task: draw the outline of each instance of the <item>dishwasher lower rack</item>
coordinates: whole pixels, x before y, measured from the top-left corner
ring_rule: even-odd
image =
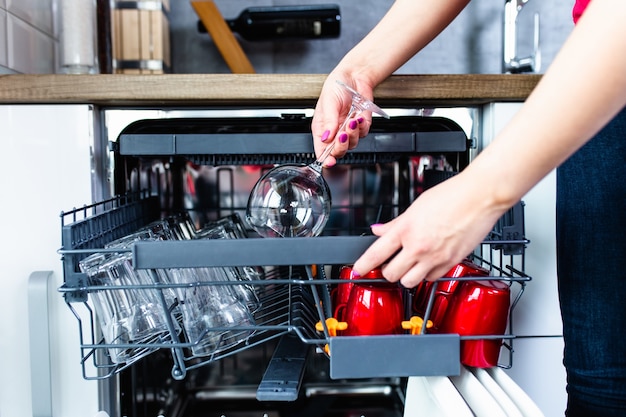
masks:
[[[114,199],[62,213],[62,254],[64,269],[64,285],[59,289],[78,322],[84,379],[104,379],[117,374],[142,358],[157,351],[170,351],[172,360],[172,378],[183,380],[189,371],[284,336],[296,341],[302,352],[313,346],[318,354],[326,355],[330,363],[330,378],[338,379],[446,375],[456,375],[460,372],[459,351],[462,340],[495,338],[504,340],[503,345],[512,353],[511,343],[514,338],[511,320],[505,334],[494,336],[460,336],[456,334],[441,334],[365,336],[331,336],[324,323],[331,314],[330,288],[345,283],[333,278],[333,267],[352,264],[374,240],[374,236],[325,236],[313,238],[247,239],[209,239],[137,241],[125,249],[105,247],[107,243],[130,234],[161,217],[156,197],[140,193]],[[206,326],[194,338],[184,331],[186,322],[181,318],[179,292],[214,287],[242,287],[252,287],[259,298],[257,308],[252,314],[253,320],[247,324],[224,327],[218,325]],[[519,204],[498,223],[491,234],[471,257],[489,270],[492,276],[480,278],[501,280],[516,288],[511,307],[512,311],[530,278],[523,272],[524,249],[528,242],[523,236],[523,205]],[[116,292],[132,298],[139,292],[151,293],[164,320],[163,331],[145,338],[105,339],[94,308],[94,297],[101,294],[113,299]],[[136,283],[99,284],[90,281],[78,266],[80,261],[95,253],[125,255],[136,271],[144,271],[153,280]],[[164,271],[251,267],[262,268],[260,279],[247,281],[201,280],[182,283],[165,282],[159,278]],[[196,348],[203,346],[204,340],[213,335],[220,335],[211,349],[198,352]],[[222,334],[245,335],[224,344]],[[407,300],[411,299],[413,292],[405,289],[404,294]],[[322,324],[322,331],[316,330],[316,323]],[[511,357],[503,364],[510,367]]]

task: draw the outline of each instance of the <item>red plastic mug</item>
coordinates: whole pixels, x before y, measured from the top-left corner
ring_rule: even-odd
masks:
[[[445,315],[440,329],[442,333],[456,333],[462,336],[473,335],[503,335],[506,330],[510,305],[510,288],[506,283],[495,280],[485,280],[483,281],[461,281],[455,293]],[[496,366],[498,362],[502,341],[501,339],[482,339],[478,340],[461,340],[461,362],[468,366],[484,368]]]
[[[342,305],[347,305],[351,291],[354,285],[354,283],[350,281],[357,278],[360,279],[370,279],[383,278],[381,271],[379,268],[373,270],[369,272],[362,277],[355,277],[351,266],[343,266],[340,271],[339,278],[347,282],[338,284],[332,293],[332,302],[336,312],[338,307]],[[339,321],[344,321],[340,314],[339,317],[336,313],[335,316]],[[344,311],[341,308],[341,313]]]
[[[333,290],[331,294],[332,296],[332,302],[335,309],[340,305],[344,305],[347,304],[350,292],[353,286],[353,283],[349,281],[353,279],[352,268],[348,266],[343,266],[340,271],[339,276],[340,280],[346,280],[346,283],[339,283]],[[342,317],[336,315],[335,317],[340,321],[342,321]]]
[[[347,323],[347,328],[340,334],[346,336],[399,334],[403,332],[402,323],[404,316],[404,302],[401,288],[396,283],[380,282],[353,282],[347,302],[338,304],[335,310],[335,317]],[[383,278],[379,270],[374,270],[367,274],[366,278]]]
[[[414,300],[414,310],[419,316],[423,317],[430,297],[433,285],[437,285],[429,318],[433,323],[433,328],[431,332],[435,333],[439,332],[442,323],[446,312],[457,288],[458,288],[460,281],[454,280],[447,280],[436,282],[422,282],[418,287]],[[466,259],[455,266],[443,277],[448,278],[477,277],[488,276],[490,271]]]

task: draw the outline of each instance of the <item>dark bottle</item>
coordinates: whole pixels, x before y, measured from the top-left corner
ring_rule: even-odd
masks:
[[[340,34],[340,14],[339,5],[326,5],[277,6],[257,7],[250,7],[243,10],[236,19],[225,19],[232,31],[238,33],[242,38],[251,41],[279,40],[337,38]],[[198,31],[205,34],[206,30],[200,20],[198,26]]]

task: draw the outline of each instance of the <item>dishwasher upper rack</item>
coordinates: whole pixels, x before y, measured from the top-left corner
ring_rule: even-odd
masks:
[[[172,376],[183,379],[187,369],[203,365],[265,340],[294,332],[304,343],[320,346],[329,343],[333,354],[331,358],[331,378],[349,378],[422,375],[453,375],[459,372],[458,351],[461,338],[457,335],[423,335],[419,337],[405,335],[354,337],[334,337],[314,331],[314,319],[323,321],[328,315],[321,306],[329,304],[328,286],[333,280],[314,279],[313,264],[323,277],[323,265],[350,265],[374,240],[374,236],[328,236],[307,239],[298,238],[189,241],[138,242],[132,246],[133,266],[138,269],[191,268],[206,267],[263,265],[290,271],[287,275],[278,271],[277,279],[254,283],[261,286],[276,285],[291,289],[296,288],[301,296],[297,311],[292,308],[291,297],[282,306],[286,319],[279,322],[263,322],[253,330],[261,330],[250,343],[205,359],[186,358],[182,350],[191,345],[176,339],[174,328],[170,325],[170,339],[163,342],[151,342],[150,348],[170,348],[174,362]],[[154,220],[158,201],[154,196],[140,194],[118,198],[62,213],[63,247],[59,252],[63,255],[65,283],[60,289],[79,322],[83,366],[91,359],[98,370],[98,376],[83,375],[89,379],[107,378],[131,364],[112,365],[98,360],[98,355],[110,346],[97,339],[92,311],[87,302],[89,291],[116,289],[89,286],[85,276],[77,269],[78,261],[91,253],[103,251],[103,240],[107,235],[110,240],[135,230],[138,225]],[[523,213],[513,214],[524,209],[519,203],[507,217],[503,217],[482,247],[489,246],[488,256],[480,252],[475,255],[501,273],[507,269],[513,272],[504,273],[506,279],[522,282],[531,279],[517,268],[523,269],[523,250],[528,242],[525,238],[506,240],[500,236],[515,236],[520,225],[510,224],[510,219],[521,220],[523,233]],[[362,360],[376,361],[377,355],[390,350],[409,353],[394,355],[394,364],[386,362],[384,368],[369,369],[370,374],[362,374],[363,367],[346,366],[357,350]],[[87,329],[83,328],[83,321],[72,303],[82,303],[88,312]],[[159,291],[165,288],[162,284],[134,287]],[[431,352],[418,361],[409,352]],[[521,266],[510,268],[514,258],[522,260]],[[493,257],[494,249],[500,256]],[[301,271],[294,275],[293,270]]]

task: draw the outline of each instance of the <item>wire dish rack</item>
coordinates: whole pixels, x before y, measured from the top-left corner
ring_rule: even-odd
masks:
[[[513,326],[511,313],[506,334],[461,336],[457,334],[404,334],[373,336],[333,336],[325,323],[331,315],[331,290],[346,283],[333,273],[337,266],[352,264],[374,240],[375,236],[323,236],[312,238],[265,239],[253,237],[226,239],[135,240],[125,247],[111,246],[111,242],[132,234],[161,219],[158,197],[141,191],[61,213],[62,241],[61,253],[64,271],[64,283],[59,289],[78,323],[83,378],[102,379],[113,376],[142,358],[158,350],[169,350],[172,358],[172,378],[183,380],[189,371],[274,339],[291,345],[287,357],[295,351],[308,352],[310,347],[330,360],[330,378],[363,378],[441,375],[458,375],[460,371],[459,353],[461,341],[485,338],[502,339],[505,346],[512,355]],[[524,237],[523,206],[521,202],[499,221],[492,232],[471,258],[489,271],[490,276],[478,279],[497,279],[512,287],[511,312],[530,278],[524,272],[524,250],[529,241]],[[213,287],[245,287],[256,295],[255,306],[250,309],[252,318],[246,325],[206,326],[193,338],[185,329],[183,292]],[[162,331],[148,338],[107,339],[94,302],[104,294],[111,299],[118,292],[130,297],[141,292],[150,294],[164,320]],[[91,279],[81,266],[94,254],[123,256],[136,272],[141,272],[146,279],[139,282],[102,282]],[[252,269],[256,274],[253,279],[169,281],[163,278],[170,271],[204,270],[213,268]],[[228,343],[219,337],[211,349],[197,353],[207,336],[232,334],[239,336]],[[270,387],[270,391],[290,390],[283,381],[290,379],[279,371],[277,379],[282,388]],[[403,289],[407,305],[412,305],[413,290]],[[511,355],[501,366],[511,366]]]

